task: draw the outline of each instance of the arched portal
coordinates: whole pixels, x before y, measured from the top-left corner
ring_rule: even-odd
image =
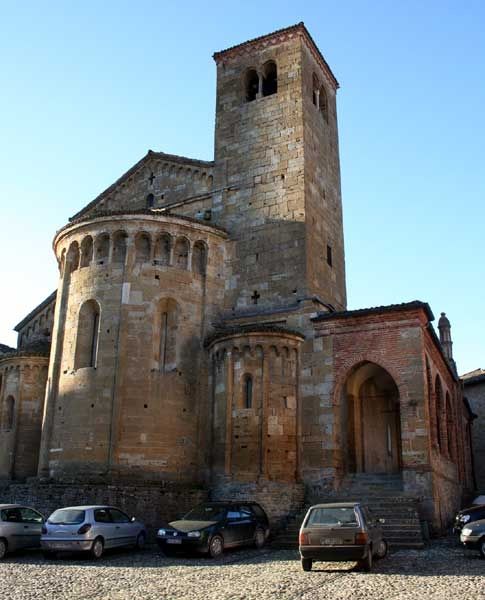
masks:
[[[401,446],[399,396],[398,388],[392,377],[386,370],[374,363],[366,362],[354,369],[347,379],[343,391],[347,417],[347,467],[349,472],[383,473],[398,473],[401,466]]]

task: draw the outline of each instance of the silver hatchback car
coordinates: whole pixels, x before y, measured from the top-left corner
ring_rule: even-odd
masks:
[[[131,518],[122,511],[112,506],[97,505],[93,506],[80,506],[68,507],[57,510],[50,516],[42,528],[41,547],[46,558],[53,558],[58,551],[83,551],[90,552],[93,557],[97,559],[101,558],[105,549],[127,546],[133,546],[140,550],[144,547],[146,539],[146,530],[144,524],[138,521],[133,517]]]
[[[0,504],[0,559],[3,559],[8,552],[24,548],[32,547],[36,547],[40,546],[41,529],[44,522],[44,517],[38,512],[31,508],[16,504]]]

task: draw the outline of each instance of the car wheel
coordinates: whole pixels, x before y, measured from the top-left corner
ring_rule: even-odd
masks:
[[[7,544],[5,540],[4,539],[0,539],[0,560],[4,558],[6,556],[7,552]]]
[[[209,554],[212,558],[216,558],[220,557],[223,553],[224,549],[224,544],[223,540],[221,536],[216,535],[212,537],[209,546]]]
[[[483,537],[479,542],[479,548],[482,558],[485,558],[485,537]]]
[[[377,547],[375,555],[376,559],[382,559],[387,555],[388,549],[388,545],[386,541],[382,539],[377,545]]]
[[[373,559],[372,561],[372,550],[369,546],[366,558],[358,562],[358,567],[362,570],[368,572],[372,570]]]
[[[99,537],[95,539],[91,548],[91,553],[92,557],[96,559],[100,559],[102,556],[104,552],[104,544],[103,539]]]
[[[313,563],[312,559],[308,558],[302,558],[301,560],[302,570],[306,572],[311,571],[312,567],[312,563]]]
[[[145,546],[146,540],[146,536],[144,532],[140,532],[137,537],[135,546],[137,550],[143,550],[143,549]]]
[[[257,528],[254,535],[254,545],[257,549],[261,548],[265,545],[266,539],[265,531],[261,528]]]
[[[42,552],[44,559],[48,560],[52,560],[56,558],[56,553],[52,551],[49,551],[45,550]]]

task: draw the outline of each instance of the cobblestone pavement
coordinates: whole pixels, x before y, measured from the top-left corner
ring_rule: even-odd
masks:
[[[450,541],[438,541],[420,551],[396,551],[375,565],[372,573],[357,572],[351,564],[329,563],[315,563],[313,572],[303,573],[296,551],[265,548],[261,550],[241,550],[228,553],[220,560],[216,561],[206,558],[167,558],[155,549],[148,549],[141,553],[119,552],[108,554],[98,563],[83,557],[64,556],[52,561],[45,561],[38,550],[10,556],[0,563],[0,599],[5,600],[41,600],[45,599],[120,600],[218,599],[245,600],[270,598],[304,600],[324,599],[341,600],[345,599],[420,600],[446,599],[471,600],[485,599],[485,560],[480,559],[477,553],[466,553]]]

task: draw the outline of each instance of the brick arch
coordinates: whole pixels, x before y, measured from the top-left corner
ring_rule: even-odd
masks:
[[[400,371],[390,364],[383,360],[381,355],[362,354],[360,355],[354,355],[353,358],[342,363],[342,367],[338,369],[338,374],[335,379],[333,399],[333,406],[338,405],[345,384],[352,373],[366,363],[372,363],[386,371],[393,379],[398,389],[400,401],[408,396],[408,386],[402,380]]]
[[[333,441],[336,448],[341,449],[340,468],[342,474],[349,472],[394,473],[402,470],[402,462],[401,432],[403,428],[401,404],[403,397],[407,396],[407,386],[403,383],[399,373],[384,361],[366,355],[345,363],[340,370],[334,389],[333,401],[334,421],[336,425]],[[351,378],[361,369],[369,367],[369,375],[363,374],[363,379],[352,382]],[[350,382],[356,387],[350,394],[346,387]]]

